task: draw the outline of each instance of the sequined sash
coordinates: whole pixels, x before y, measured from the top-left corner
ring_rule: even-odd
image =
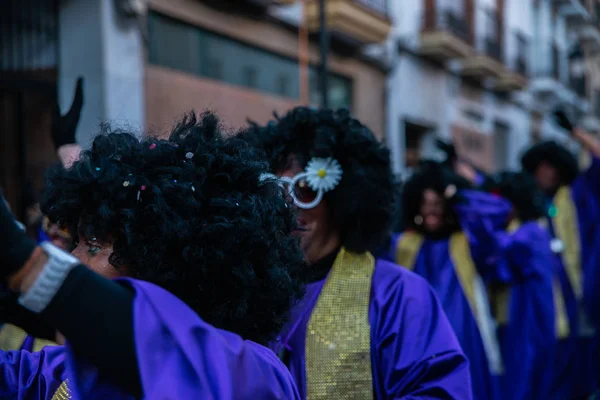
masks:
[[[57,390],[54,394],[51,400],[68,400],[72,399],[72,394],[70,389],[68,385],[68,380],[64,380],[61,384]]]
[[[27,337],[27,333],[23,329],[11,324],[4,324],[0,330],[0,349],[5,351],[20,350],[24,342]],[[56,346],[56,343],[48,340],[35,338],[33,343],[32,352],[36,352],[47,346]]]
[[[564,245],[562,253],[562,258],[568,278],[577,300],[581,300],[583,292],[582,285],[581,254],[581,246],[580,242],[577,211],[568,186],[562,186],[557,192],[554,198],[554,203],[558,211],[557,215],[553,219],[553,225],[556,237],[562,241]]]
[[[500,353],[499,346],[495,330],[495,325],[491,315],[486,289],[481,278],[477,272],[472,258],[468,240],[464,233],[459,232],[452,235],[449,240],[449,251],[454,270],[476,323],[483,343],[490,372],[495,375],[503,374],[503,365]],[[402,235],[397,244],[396,251],[396,263],[410,270],[414,269],[416,259],[421,248],[424,238],[416,232],[407,232]]]
[[[369,253],[356,254],[341,248],[312,312],[306,334],[306,387],[308,400],[321,399],[364,399],[373,398],[373,383],[370,353],[370,327],[368,318],[372,277],[375,266],[375,258]]]

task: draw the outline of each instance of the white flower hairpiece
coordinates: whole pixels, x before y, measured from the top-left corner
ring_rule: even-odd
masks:
[[[311,189],[317,192],[321,191],[324,193],[334,189],[339,183],[342,177],[343,171],[338,161],[332,158],[312,158],[309,162],[305,169],[306,175],[306,180]]]

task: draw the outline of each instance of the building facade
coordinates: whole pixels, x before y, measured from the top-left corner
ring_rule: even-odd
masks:
[[[77,135],[78,142],[87,147],[103,122],[165,136],[172,123],[190,110],[217,112],[232,129],[243,127],[250,120],[261,123],[299,104],[319,106],[321,97],[319,83],[318,9],[312,0],[304,7],[297,0],[111,0],[31,1],[5,0],[0,17],[3,39],[0,43],[0,99],[3,129],[0,135],[2,166],[0,184],[19,214],[24,180],[32,180],[36,189],[41,189],[44,169],[56,159],[50,136],[52,110],[57,101],[64,113],[72,101],[76,79],[82,75],[85,79],[85,100]],[[366,45],[385,41],[391,28],[384,0],[330,0],[327,4],[327,18],[331,32],[328,90],[331,107],[348,107],[383,140],[386,129],[386,67],[379,59],[363,55],[362,48]]]
[[[435,157],[434,138],[439,137],[454,142],[461,157],[485,171],[518,168],[520,155],[527,146],[546,137],[568,142],[567,136],[551,122],[550,113],[556,105],[563,104],[592,130],[598,127],[597,87],[598,73],[598,7],[596,0],[419,0],[412,2],[391,2],[390,13],[395,24],[387,43],[393,66],[388,79],[388,123],[387,140],[393,153],[395,173],[402,174],[417,164],[420,157]]]

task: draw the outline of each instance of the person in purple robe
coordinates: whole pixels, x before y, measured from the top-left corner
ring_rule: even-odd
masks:
[[[298,209],[297,233],[309,264],[301,275],[307,286],[306,293],[300,304],[293,309],[291,320],[272,346],[291,370],[302,399],[363,398],[390,399],[470,399],[472,395],[468,363],[434,292],[423,279],[391,262],[376,258],[370,253],[380,247],[389,235],[389,226],[392,220],[394,184],[388,149],[376,139],[370,130],[344,110],[316,110],[298,107],[264,126],[253,125],[244,137],[269,158],[272,171],[278,176]]]
[[[501,377],[502,394],[504,399],[548,399],[553,397],[554,356],[558,338],[568,337],[568,322],[559,298],[555,310],[554,283],[558,281],[558,269],[553,251],[552,240],[546,227],[540,222],[546,214],[543,196],[532,177],[525,172],[502,172],[490,178],[483,189],[510,201],[513,208],[507,227],[492,233],[497,244],[496,251],[491,256],[490,268],[482,273],[490,288],[494,314],[498,327],[498,337],[504,365],[504,373]],[[476,237],[487,234],[488,230],[473,228],[469,233]]]
[[[37,314],[39,326],[45,326],[66,336],[66,346],[47,347],[39,352],[16,351],[0,352],[0,398],[33,399],[170,399],[298,399],[298,394],[289,371],[271,350],[261,345],[269,342],[285,323],[291,305],[303,292],[297,273],[306,264],[297,240],[292,234],[295,221],[293,210],[276,182],[264,176],[268,166],[239,136],[224,136],[216,117],[208,113],[197,121],[193,114],[176,126],[168,141],[149,138],[139,140],[133,134],[115,132],[100,135],[69,169],[59,166],[49,172],[42,207],[51,220],[67,228],[79,239],[71,256],[48,243],[38,246],[17,229],[7,208],[0,209],[1,282],[19,297],[3,308],[17,307],[23,313]]]
[[[486,262],[488,252],[494,249],[495,241],[486,239],[506,223],[510,209],[508,202],[474,190],[470,181],[457,174],[453,166],[433,161],[424,161],[403,186],[402,201],[405,232],[393,235],[387,258],[420,275],[428,281],[438,296],[464,352],[469,360],[473,387],[473,397],[478,400],[501,399],[500,378],[505,371],[485,284],[480,269]],[[463,224],[482,223],[488,233],[482,241],[464,231]]]
[[[566,148],[553,141],[547,141],[534,145],[524,153],[521,161],[524,169],[533,175],[540,189],[544,192],[548,208],[548,223],[550,231],[561,249],[556,256],[569,320],[571,340],[560,341],[557,356],[557,372],[556,383],[563,383],[554,390],[556,399],[571,398],[582,398],[588,396],[598,386],[598,330],[600,326],[600,151],[600,142],[590,134],[574,125],[564,111],[558,109],[554,114],[556,122],[592,156],[590,166],[580,173],[577,160]]]

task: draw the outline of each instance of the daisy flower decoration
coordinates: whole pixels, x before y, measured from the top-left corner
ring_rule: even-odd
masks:
[[[343,171],[338,161],[332,158],[312,158],[309,162],[305,169],[306,176],[306,180],[311,189],[317,192],[321,191],[324,193],[334,189],[339,183],[342,177]]]

